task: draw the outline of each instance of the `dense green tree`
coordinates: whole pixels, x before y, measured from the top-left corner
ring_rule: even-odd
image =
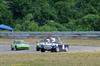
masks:
[[[48,24],[52,29],[52,27],[55,28],[59,31],[66,31],[66,30],[65,26],[62,25],[58,22],[52,21],[54,20],[50,20],[47,22],[47,26]]]
[[[15,29],[13,30],[17,31],[21,31],[22,26],[20,25],[22,24],[16,24]]]
[[[100,31],[100,0],[0,0],[0,24],[2,23],[13,27],[15,30],[16,31]]]
[[[11,25],[11,22],[10,22],[12,19],[12,15],[9,9],[9,6],[8,6],[6,1],[4,0],[0,0],[0,24],[4,23],[3,24]]]
[[[30,26],[27,26],[29,31],[39,31],[39,27],[37,23],[33,21],[28,25]]]
[[[82,18],[81,25],[85,27],[87,27],[87,29],[94,30],[95,31],[99,31],[100,30],[99,26],[100,28],[100,16],[98,15],[88,14],[90,15],[87,15]]]

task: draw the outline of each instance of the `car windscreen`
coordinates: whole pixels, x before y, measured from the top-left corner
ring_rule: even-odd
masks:
[[[25,42],[20,41],[16,41],[16,44],[23,44]]]

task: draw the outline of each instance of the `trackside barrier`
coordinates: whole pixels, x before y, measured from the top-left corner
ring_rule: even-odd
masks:
[[[35,37],[48,36],[49,35],[56,36],[69,37],[100,37],[100,31],[94,32],[2,32],[1,30],[0,35],[0,37],[19,37],[20,38],[21,37],[22,38]]]

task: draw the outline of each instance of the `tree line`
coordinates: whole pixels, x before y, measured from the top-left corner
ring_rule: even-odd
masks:
[[[5,24],[10,26],[14,28],[15,31],[100,31],[100,0],[0,0],[0,24]]]

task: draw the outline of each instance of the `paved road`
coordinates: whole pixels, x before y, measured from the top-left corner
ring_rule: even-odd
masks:
[[[35,47],[35,45],[31,45],[30,50],[25,50],[15,51],[11,51],[11,49],[10,45],[0,45],[0,54],[7,53],[7,54],[10,53],[24,53],[22,54],[26,53],[39,53],[37,52],[36,52]],[[100,51],[100,47],[88,46],[70,46],[69,52],[91,52]]]
[[[35,47],[35,45],[31,45],[30,50],[23,50],[15,51],[11,51],[11,46],[9,45],[0,45],[0,54],[7,53],[7,54],[12,53],[10,54],[17,53],[24,53],[22,54],[26,53],[30,53],[34,52],[35,53],[36,52]]]

